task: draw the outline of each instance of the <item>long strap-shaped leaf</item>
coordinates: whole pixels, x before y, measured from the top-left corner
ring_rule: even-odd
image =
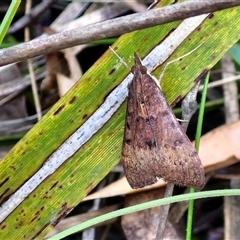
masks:
[[[80,202],[119,161],[121,152],[121,147],[126,106],[124,101],[127,95],[127,86],[132,77],[127,69],[111,51],[107,51],[66,95],[57,102],[54,106],[19,142],[0,163],[0,192],[1,200],[0,215],[1,239],[11,239],[13,233],[15,238],[24,239],[41,238],[49,232],[54,225]],[[171,23],[123,35],[113,46],[115,50],[131,67],[133,63],[133,51],[137,52],[151,73],[156,66],[165,63],[154,71],[154,75],[158,77],[167,62],[185,54],[201,44],[199,48],[187,57],[169,66],[164,74],[161,84],[162,89],[171,104],[175,102],[189,91],[194,84],[195,79],[199,78],[218,61],[221,57],[240,37],[240,7],[234,8],[178,22]],[[171,0],[166,0],[164,4],[170,4]]]

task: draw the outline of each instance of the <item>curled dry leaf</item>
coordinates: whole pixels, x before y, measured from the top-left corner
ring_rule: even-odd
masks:
[[[240,156],[239,148],[240,144],[240,121],[231,124],[223,125],[213,130],[206,134],[201,138],[199,155],[205,170],[205,172],[209,172],[229,166],[235,163],[239,162]],[[134,190],[130,187],[125,177],[96,192],[86,197],[84,200],[88,200],[98,198],[102,198],[109,197],[131,193],[139,191],[144,191],[147,189],[151,189],[167,185],[161,179],[157,183],[142,189]]]

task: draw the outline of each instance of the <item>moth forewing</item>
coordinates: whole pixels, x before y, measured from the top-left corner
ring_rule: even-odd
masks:
[[[121,159],[126,177],[129,183],[132,188],[140,188],[155,183],[158,177],[166,181],[182,186],[191,186],[200,189],[204,186],[205,180],[204,170],[199,157],[196,151],[180,125],[167,102],[156,81],[147,71],[146,67],[142,65],[140,59],[135,52],[135,64],[132,70],[134,76],[129,86],[129,93],[127,103],[126,121]]]

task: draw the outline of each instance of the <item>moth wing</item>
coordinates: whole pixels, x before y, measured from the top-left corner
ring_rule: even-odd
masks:
[[[151,185],[157,182],[157,177],[153,169],[150,168],[146,162],[146,157],[145,159],[143,155],[139,158],[136,154],[136,150],[134,150],[126,144],[125,144],[124,148],[125,148],[122,153],[122,157],[121,159],[123,166],[124,171],[128,182],[133,189],[142,188],[148,185]]]
[[[151,119],[151,124],[156,142],[156,146],[154,154],[152,150],[152,157],[149,163],[149,167],[154,171],[156,176],[166,181],[182,186],[191,186],[200,189],[205,185],[205,179],[204,170],[199,157],[195,149],[189,139],[186,135],[167,102],[166,101],[164,96],[160,89],[156,87],[151,88],[153,79],[149,78],[144,83],[143,88],[144,92],[151,91],[152,94],[146,100],[147,111],[150,119]]]
[[[150,129],[151,126],[147,126],[145,121],[144,110],[145,105],[141,105],[141,99],[139,103],[139,97],[142,98],[138,94],[140,89],[139,88],[139,77],[141,76],[135,75],[132,81],[129,86],[129,93],[128,98],[126,118],[124,138],[123,142],[122,155],[121,160],[126,177],[129,183],[132,188],[141,188],[147,185],[151,185],[157,181],[157,177],[154,171],[148,164],[151,153],[146,147],[144,139],[150,143],[154,137]]]

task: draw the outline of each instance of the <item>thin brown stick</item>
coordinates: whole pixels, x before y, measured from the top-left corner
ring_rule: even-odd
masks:
[[[225,239],[235,239],[239,237],[240,231],[238,224],[240,220],[240,215],[239,217],[240,210],[238,202],[240,198],[236,196],[224,196],[224,235]],[[227,124],[233,123],[239,119],[239,114],[238,91],[238,87],[235,81],[231,83],[223,84],[224,107],[225,113],[225,119]],[[235,71],[235,66],[233,60],[228,56],[224,56],[222,59],[222,65],[223,77],[231,77],[235,74],[230,73]],[[231,188],[239,188],[240,184],[240,180],[235,179],[231,179],[230,184]]]
[[[170,205],[171,204],[165,204],[167,205],[163,205],[161,209],[161,213],[160,217],[157,231],[156,236],[156,240],[162,240],[164,236],[164,233],[168,216]],[[174,184],[172,183],[167,183],[164,198],[166,198],[172,196],[174,188]]]
[[[0,66],[34,57],[39,55],[46,54],[92,41],[106,38],[120,35],[129,32],[161,24],[183,19],[202,14],[220,10],[240,5],[240,0],[213,0],[211,1],[193,1],[175,4],[161,8],[150,10],[142,13],[138,13],[110,20],[71,30],[56,34],[43,38],[36,39],[16,46],[4,49],[0,51]]]
[[[39,96],[38,94],[36,80],[33,67],[32,59],[28,59],[28,67],[30,75],[31,85],[32,88],[34,101],[37,113],[38,119],[39,120],[40,120],[42,116],[40,102]],[[26,2],[26,6],[25,13],[28,14],[30,13],[32,5],[32,1],[31,0],[27,0]],[[29,41],[30,39],[30,31],[29,27],[26,26],[25,29],[24,34],[25,32],[25,41]]]

